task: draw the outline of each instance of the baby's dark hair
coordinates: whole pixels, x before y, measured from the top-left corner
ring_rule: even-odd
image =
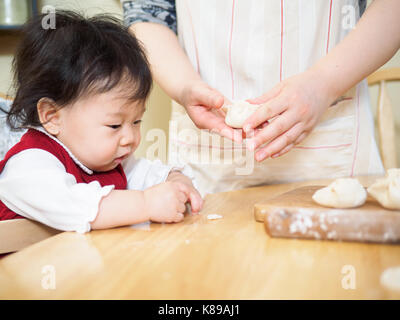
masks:
[[[127,99],[134,101],[146,101],[152,86],[152,79],[149,65],[143,50],[139,42],[118,19],[107,15],[98,15],[91,18],[86,18],[80,14],[70,11],[56,11],[55,16],[55,29],[43,29],[42,24],[44,14],[36,16],[25,25],[22,32],[22,38],[13,60],[14,84],[16,91],[15,98],[7,115],[7,123],[13,130],[30,126],[39,126],[40,122],[37,112],[37,104],[40,99],[45,97],[53,100],[58,106],[63,107],[90,93],[101,93],[106,92],[116,87],[123,81],[128,83],[132,89],[128,94]]]

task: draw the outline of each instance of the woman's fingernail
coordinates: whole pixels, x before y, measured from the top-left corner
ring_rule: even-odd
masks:
[[[248,125],[245,125],[243,129],[246,133],[252,130],[252,126],[250,124],[246,124]]]
[[[256,159],[257,161],[261,161],[265,159],[267,156],[267,155],[266,151],[263,150],[261,151],[260,152],[256,154]]]

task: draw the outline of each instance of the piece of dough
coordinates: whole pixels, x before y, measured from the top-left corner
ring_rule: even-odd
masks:
[[[384,178],[379,179],[375,182],[367,189],[370,195],[376,199],[383,207],[390,209],[400,209],[400,169],[398,168],[388,169],[388,170]]]
[[[208,216],[207,214],[207,219],[212,220],[219,219],[223,218],[223,216],[216,214],[209,214]]]
[[[381,284],[388,292],[390,296],[393,296],[393,298],[399,299],[400,295],[400,267],[399,266],[386,269],[381,275],[380,280]]]
[[[351,208],[360,206],[364,204],[366,200],[367,196],[367,192],[358,180],[354,178],[339,178],[332,182],[331,184],[324,188],[317,190],[311,198],[317,203],[324,206],[336,208]]]
[[[260,106],[260,105],[251,104],[245,101],[238,101],[233,104],[228,106],[223,107],[227,110],[227,113],[225,119],[225,123],[230,126],[234,128],[242,128],[243,124],[247,118],[251,116]]]

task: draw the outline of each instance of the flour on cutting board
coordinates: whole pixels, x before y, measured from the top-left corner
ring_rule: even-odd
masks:
[[[338,217],[341,213],[340,211],[332,210],[326,213],[319,213],[319,218],[313,210],[307,209],[299,209],[295,214],[291,214],[283,209],[281,209],[275,213],[283,220],[290,219],[288,226],[288,230],[291,234],[300,233],[304,235],[312,237],[316,239],[321,239],[325,233],[328,239],[337,239],[338,233],[334,230],[328,231],[340,222]],[[270,215],[267,217],[270,225],[274,225],[277,230],[281,231],[282,229],[280,222],[276,221],[276,215]]]
[[[308,228],[312,228],[313,224],[311,218],[313,214],[313,212],[309,210],[300,209],[296,215],[294,220],[290,225],[289,229],[290,233],[294,233],[299,232],[303,234],[307,232]]]
[[[273,214],[267,216],[268,222],[270,226],[274,226],[275,230],[282,232],[285,224],[282,224],[282,220],[288,219],[287,229],[290,234],[300,234],[317,239],[321,239],[325,237],[330,240],[336,240],[341,238],[343,232],[347,232],[348,237],[352,239],[357,239],[362,241],[366,239],[379,242],[382,241],[395,241],[397,238],[394,226],[387,223],[384,225],[385,233],[381,235],[374,235],[372,231],[367,228],[361,227],[364,223],[364,219],[369,219],[366,217],[359,217],[358,222],[352,220],[339,210],[331,210],[328,212],[316,213],[308,209],[300,209],[294,213],[290,213],[283,209],[280,209]],[[344,226],[352,224],[353,230],[351,231]]]
[[[400,211],[386,210],[379,205],[372,197],[369,197],[364,206],[359,208],[340,208],[322,207],[311,201],[310,196],[321,188],[318,186],[310,186],[295,189],[270,200],[268,203],[261,203],[254,206],[254,212],[256,220],[260,221],[264,220],[267,233],[273,237],[299,238],[367,242],[400,242]]]

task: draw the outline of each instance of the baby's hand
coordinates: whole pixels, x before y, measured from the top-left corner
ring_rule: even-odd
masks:
[[[154,186],[145,190],[144,193],[145,207],[150,221],[157,222],[180,222],[184,217],[183,213],[185,212],[186,208],[185,204],[188,200],[190,191],[188,187],[182,182],[168,181]]]
[[[193,185],[191,179],[190,179],[179,171],[172,171],[169,175],[167,179],[167,181],[183,183],[184,184],[188,187],[189,191],[189,196],[188,201],[190,201],[192,214],[193,213],[197,213],[202,209],[203,205],[203,200],[200,194],[197,190]]]

